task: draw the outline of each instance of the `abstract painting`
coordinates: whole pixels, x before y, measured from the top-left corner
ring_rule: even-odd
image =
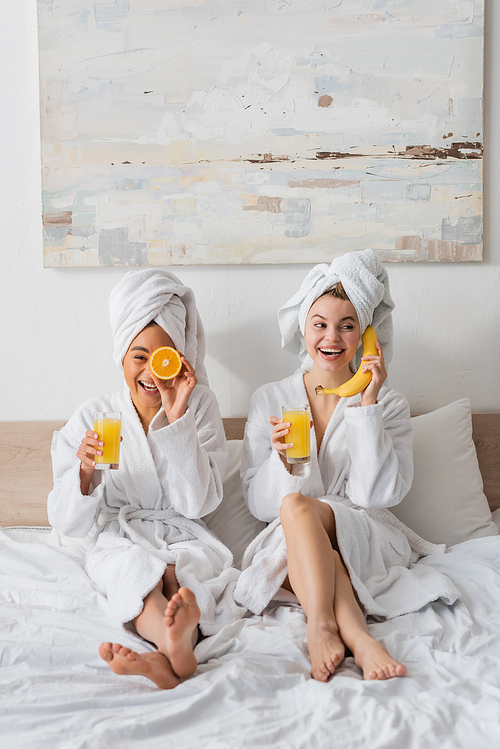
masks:
[[[44,267],[234,264],[327,262],[348,251],[371,248],[385,261],[477,261],[482,259],[482,129],[484,0],[38,0],[44,245]]]

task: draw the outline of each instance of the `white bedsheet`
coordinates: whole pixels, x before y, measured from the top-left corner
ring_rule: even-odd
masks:
[[[376,749],[491,749],[500,745],[500,537],[489,537],[457,545],[444,554],[421,561],[449,575],[463,595],[452,608],[435,602],[418,613],[371,625],[371,629],[408,668],[408,677],[382,682],[365,682],[349,657],[327,685],[311,680],[305,642],[305,622],[300,608],[279,607],[229,626],[197,647],[200,664],[195,676],[172,691],[157,690],[146,678],[115,676],[97,654],[100,641],[118,641],[140,650],[148,650],[147,644],[113,624],[105,599],[95,589],[76,560],[67,551],[47,546],[47,533],[0,531],[0,743],[1,749],[89,749],[115,747],[206,749],[238,749],[242,747]]]

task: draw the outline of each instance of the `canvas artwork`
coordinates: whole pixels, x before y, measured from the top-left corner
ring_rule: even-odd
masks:
[[[482,259],[482,125],[484,0],[38,0],[44,245],[44,267],[327,262],[348,251],[373,248],[383,261],[477,261]]]

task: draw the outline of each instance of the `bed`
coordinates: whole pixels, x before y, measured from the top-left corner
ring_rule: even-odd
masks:
[[[51,483],[50,446],[63,422],[5,422],[0,425],[0,730],[2,749],[33,749],[114,747],[235,749],[240,747],[414,749],[483,749],[500,746],[500,442],[500,413],[471,414],[465,398],[413,419],[415,478],[411,493],[395,511],[401,519],[430,540],[448,544],[445,553],[419,560],[418,564],[433,565],[450,577],[462,595],[452,607],[438,601],[417,612],[384,622],[370,622],[370,628],[408,668],[408,676],[383,682],[366,682],[349,656],[326,685],[310,679],[303,614],[299,606],[272,604],[261,617],[249,616],[197,645],[199,666],[195,675],[172,691],[157,690],[146,678],[115,676],[98,656],[97,647],[102,640],[119,641],[135,649],[149,650],[148,644],[113,623],[104,598],[98,594],[82,569],[86,540],[65,539],[48,527],[45,502]],[[244,419],[225,419],[230,455],[223,505],[205,521],[231,547],[238,565],[244,548],[263,525],[249,516],[242,500],[239,467]]]

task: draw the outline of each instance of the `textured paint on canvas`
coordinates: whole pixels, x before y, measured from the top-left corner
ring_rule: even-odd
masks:
[[[374,248],[383,260],[463,261],[482,260],[482,176],[483,0],[126,0],[38,0],[40,58],[44,255],[45,267],[322,262],[350,250]]]

